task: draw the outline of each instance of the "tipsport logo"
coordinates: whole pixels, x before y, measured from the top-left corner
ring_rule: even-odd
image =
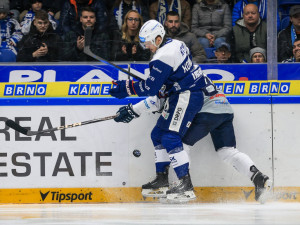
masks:
[[[44,202],[47,198],[48,202],[50,197],[51,199],[51,201],[55,202],[59,202],[59,203],[63,201],[65,202],[82,201],[92,200],[92,196],[93,194],[92,192],[84,193],[65,193],[58,191],[49,191],[44,193],[41,191],[40,190],[41,201],[43,201]]]

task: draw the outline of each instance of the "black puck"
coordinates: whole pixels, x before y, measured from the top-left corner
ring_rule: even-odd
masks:
[[[136,149],[136,150],[133,151],[133,155],[136,157],[140,157],[141,156],[141,152],[140,151]]]

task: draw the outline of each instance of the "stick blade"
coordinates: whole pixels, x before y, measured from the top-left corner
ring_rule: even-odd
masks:
[[[25,135],[27,135],[28,131],[28,130],[21,126],[17,123],[16,122],[9,119],[5,122],[7,126]]]

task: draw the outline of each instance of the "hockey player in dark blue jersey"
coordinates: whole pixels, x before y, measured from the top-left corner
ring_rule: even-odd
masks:
[[[203,103],[203,90],[210,90],[210,86],[203,74],[200,67],[193,64],[189,50],[183,42],[176,40],[166,40],[164,27],[157,20],[149,20],[142,27],[139,34],[141,45],[149,49],[154,55],[149,64],[150,74],[146,80],[134,83],[130,80],[114,82],[115,86],[110,91],[111,95],[118,98],[124,98],[131,95],[146,96],[153,96],[159,94],[159,90],[164,89],[167,91],[175,86],[177,82],[184,79],[187,88],[181,91],[172,92],[167,99],[165,105],[164,109],[155,126],[151,134],[151,138],[155,149],[156,158],[167,157],[170,161],[180,182],[178,185],[166,191],[166,195],[169,200],[185,199],[190,200],[196,198],[193,189],[193,187],[189,173],[189,157],[182,144],[182,139],[197,112],[201,110]],[[166,173],[167,167],[162,163],[156,165],[156,171],[159,173]]]

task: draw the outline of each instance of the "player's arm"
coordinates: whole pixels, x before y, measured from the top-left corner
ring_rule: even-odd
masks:
[[[173,71],[173,68],[165,63],[159,60],[156,60],[151,62],[149,66],[150,68],[150,73],[149,77],[145,80],[141,81],[135,83],[131,80],[114,81],[114,87],[110,90],[110,94],[114,97],[119,98],[121,99],[132,95],[145,96],[152,96],[156,95],[163,85],[166,80]]]
[[[114,120],[117,122],[129,123],[132,119],[137,118],[143,113],[146,112],[151,112],[158,111],[161,107],[161,100],[156,96],[151,96],[141,101],[134,105],[131,104],[131,103],[126,106],[122,106],[118,111],[117,113],[117,117]]]
[[[168,92],[169,95],[175,92],[182,92],[186,90],[201,90],[206,94],[204,95],[210,96],[215,95],[217,92],[216,88],[212,81],[207,75],[203,73],[199,66],[198,68],[191,72],[191,75],[185,77],[181,80],[175,83],[171,89]]]

